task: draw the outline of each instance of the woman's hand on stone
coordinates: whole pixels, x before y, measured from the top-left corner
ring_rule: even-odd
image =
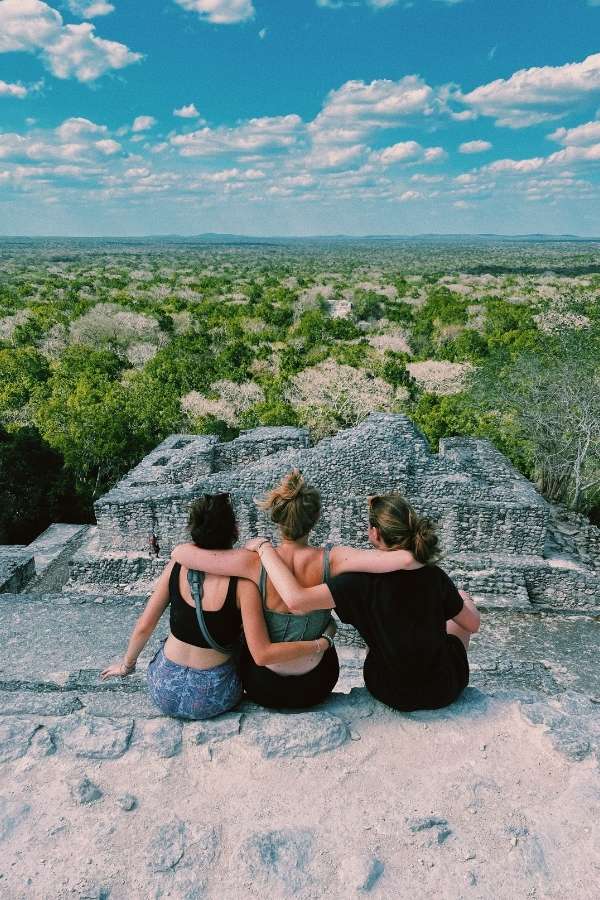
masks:
[[[101,680],[105,680],[112,677],[125,677],[133,673],[136,667],[134,663],[133,667],[122,660],[121,662],[112,664],[101,672]]]

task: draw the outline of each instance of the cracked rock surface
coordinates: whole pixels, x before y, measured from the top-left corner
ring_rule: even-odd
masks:
[[[64,607],[74,642],[61,644],[48,624],[32,648],[29,638],[34,621],[51,622],[54,600],[40,598],[17,604],[5,594],[0,600],[0,631],[9,650],[0,661],[0,898],[10,900],[139,900],[242,900],[256,898],[410,898],[597,900],[600,869],[598,814],[600,803],[600,677],[597,664],[600,626],[595,617],[497,611],[486,613],[483,630],[473,641],[471,685],[453,706],[440,710],[397,714],[374,700],[362,685],[363,649],[340,647],[341,675],[337,693],[312,711],[269,713],[245,701],[234,711],[206,722],[182,722],[163,717],[146,694],[143,658],[137,674],[123,681],[99,682],[99,669],[114,657],[137,612],[134,604],[94,605],[69,603]]]
[[[0,717],[4,763],[0,764],[0,896],[10,898],[32,897],[47,900],[92,897],[119,900],[134,898],[299,898],[398,897],[503,898],[527,897],[596,899],[600,856],[596,820],[600,801],[600,706],[584,693],[568,690],[549,695],[534,689],[510,688],[494,693],[472,687],[449,709],[403,714],[386,709],[361,688],[335,695],[319,709],[308,712],[268,714],[251,704],[242,704],[240,710],[204,723],[181,723],[159,717],[95,716],[49,703],[48,715],[14,714]],[[35,737],[42,732],[49,734],[55,751],[44,756],[36,752]]]

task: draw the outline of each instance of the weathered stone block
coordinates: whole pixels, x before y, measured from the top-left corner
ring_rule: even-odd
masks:
[[[282,714],[276,713],[255,716],[244,723],[243,735],[249,743],[257,745],[265,758],[282,757],[311,757],[338,747],[348,739],[349,733],[346,724],[338,717],[326,712],[308,712],[295,714]]]
[[[28,751],[33,737],[40,726],[38,721],[34,719],[16,718],[7,717],[0,720],[0,763],[13,761],[25,755]]]
[[[128,748],[134,724],[132,720],[116,720],[82,715],[78,716],[59,725],[56,732],[59,746],[78,757],[94,759],[114,759],[123,755]]]

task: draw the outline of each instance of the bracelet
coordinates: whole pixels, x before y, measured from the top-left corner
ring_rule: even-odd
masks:
[[[260,551],[262,547],[266,544],[270,544],[270,540],[269,539],[265,539],[258,545],[257,550],[257,552],[260,556]]]
[[[124,659],[122,663],[122,667],[128,672],[132,672],[134,671],[136,667],[137,661],[134,661],[131,665]]]
[[[332,637],[325,633],[320,636],[323,638],[328,642],[329,646],[330,649],[334,647],[334,641]]]

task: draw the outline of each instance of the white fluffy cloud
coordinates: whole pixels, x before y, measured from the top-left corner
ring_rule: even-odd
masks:
[[[170,139],[170,143],[177,148],[182,156],[213,156],[225,153],[242,154],[269,149],[290,147],[295,144],[303,129],[301,117],[293,115],[255,118],[234,127],[203,128],[188,134],[173,135]]]
[[[82,117],[70,117],[54,130],[61,141],[69,141],[74,139],[83,135],[98,134],[106,134],[108,130],[106,126],[96,124],[90,120]]]
[[[417,191],[412,190],[408,190],[400,194],[398,199],[402,202],[408,202],[420,199],[423,197],[422,193]]]
[[[44,56],[51,71],[56,77],[64,79],[73,77],[82,82],[92,81],[109,71],[123,68],[141,59],[141,54],[131,52],[124,44],[99,38],[94,33],[94,26],[88,23],[82,23],[78,25],[68,25],[63,28],[59,37],[51,46],[46,47]]]
[[[23,51],[32,51],[42,48],[57,38],[63,26],[62,18],[58,12],[39,0],[3,0],[0,4],[0,52]]]
[[[310,130],[314,140],[330,143],[350,143],[359,140],[370,132],[395,126],[415,114],[427,115],[431,113],[436,98],[433,89],[418,76],[410,75],[396,81],[379,79],[368,83],[356,80],[348,81],[338,89],[330,92],[321,111],[311,125]]]
[[[190,103],[174,110],[173,113],[174,116],[182,118],[196,118],[200,116],[200,114],[197,109],[194,103]]]
[[[132,132],[139,133],[151,129],[156,124],[157,120],[153,116],[147,115],[140,115],[135,118],[131,127]]]
[[[409,162],[433,162],[444,158],[446,154],[442,147],[437,147],[425,148],[414,140],[397,143],[382,150],[374,152],[371,156],[371,162],[377,162],[386,167],[395,164]]]
[[[527,174],[550,168],[570,167],[578,164],[595,163],[600,162],[600,142],[586,146],[570,145],[545,157],[541,156],[526,159],[516,160],[510,158],[498,160],[486,166],[483,171],[494,173]]]
[[[548,138],[565,146],[584,146],[600,142],[600,120],[594,120],[569,129],[562,127],[557,129],[552,133]],[[600,0],[598,0],[598,5],[600,5]]]
[[[498,125],[514,128],[524,127],[562,117],[573,105],[596,95],[600,96],[600,53],[589,56],[581,62],[568,63],[562,66],[545,66],[519,70],[507,79],[498,79],[488,84],[483,85],[464,95],[458,95],[462,102],[478,113],[496,118]]]
[[[93,81],[108,71],[122,68],[141,59],[141,55],[133,52],[123,44],[98,37],[92,24],[86,22],[73,25],[65,25],[59,13],[41,0],[1,0],[0,5],[0,53],[16,51],[39,53],[46,67],[58,78],[65,79],[73,77],[82,82]]]
[[[121,149],[121,145],[110,137],[107,127],[93,122],[86,118],[69,118],[54,130],[34,130],[26,134],[4,132],[0,134],[0,159],[23,159],[37,161],[94,161],[116,155]]]
[[[346,6],[355,6],[360,4],[361,0],[316,0],[317,6],[324,8],[335,9],[340,9]],[[390,8],[399,4],[402,0],[362,0],[363,4],[375,9],[385,9]],[[438,0],[438,2],[442,2],[448,5],[455,5],[464,1],[462,0]],[[600,0],[589,0],[593,3],[600,3]]]
[[[302,160],[306,166],[311,169],[324,170],[331,170],[343,168],[358,162],[363,158],[367,149],[363,143],[346,147],[333,147],[321,146],[317,147]]]
[[[0,97],[11,97],[21,99],[25,98],[29,92],[28,88],[20,83],[8,83],[0,79]]]
[[[318,6],[323,8],[336,9],[340,9],[348,5],[357,5],[356,0],[350,3],[345,0],[316,0]],[[397,5],[401,0],[362,0],[366,5],[376,9],[382,9],[391,7]]]
[[[73,14],[86,19],[102,16],[112,13],[115,8],[111,3],[104,0],[68,0],[68,7]]]
[[[463,154],[475,154],[488,151],[492,148],[491,142],[484,140],[473,140],[460,144],[459,148],[459,152]]]
[[[252,0],[174,0],[178,5],[190,12],[195,12],[203,19],[214,24],[235,24],[252,19],[256,15]]]

